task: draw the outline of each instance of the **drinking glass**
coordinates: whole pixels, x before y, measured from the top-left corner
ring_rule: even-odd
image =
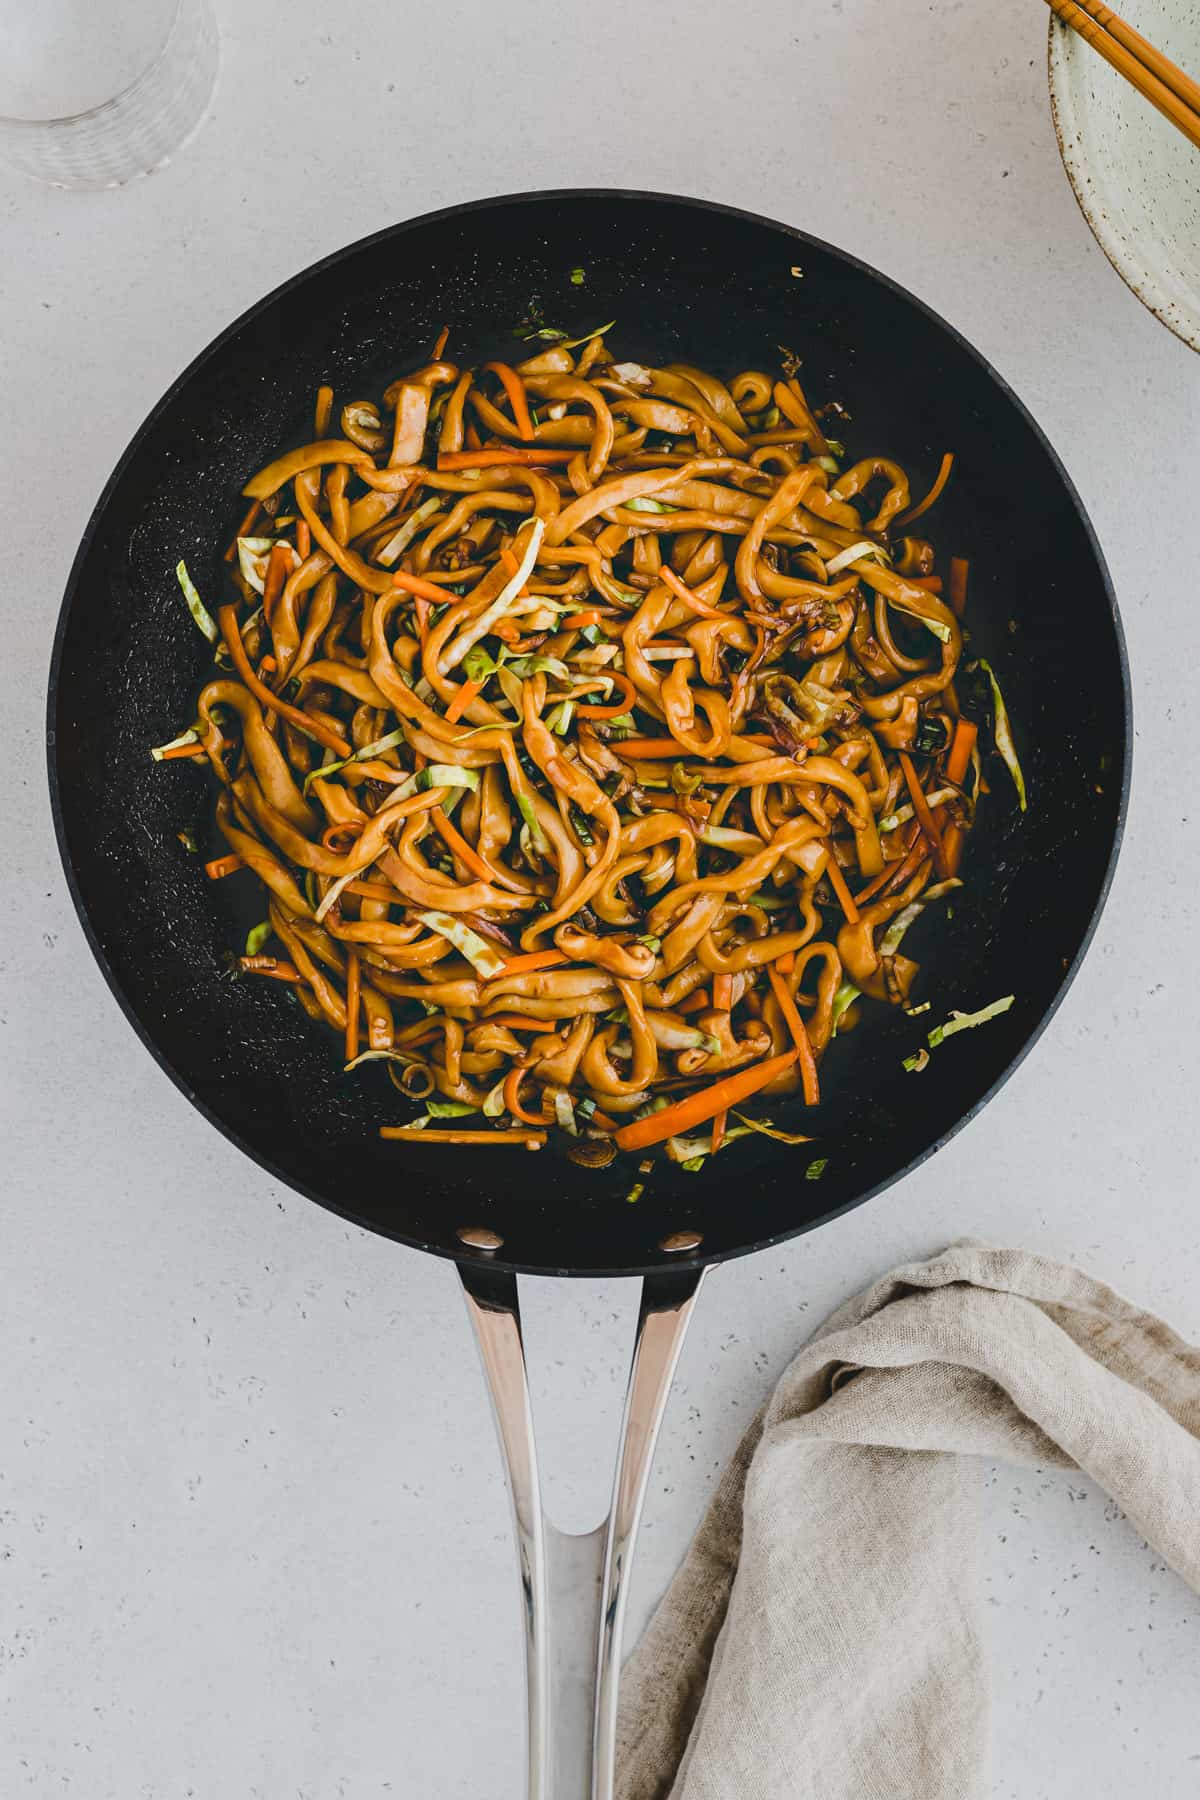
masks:
[[[216,27],[209,0],[0,0],[0,158],[28,174],[62,188],[93,189],[115,187],[160,165],[190,136],[202,119],[214,85],[218,55]]]

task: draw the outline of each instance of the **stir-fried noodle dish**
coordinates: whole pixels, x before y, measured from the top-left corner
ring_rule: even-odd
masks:
[[[812,1132],[780,1130],[759,1102],[789,1095],[813,1107],[830,1042],[871,1006],[918,1009],[902,937],[920,910],[954,890],[983,780],[978,726],[963,710],[965,559],[936,551],[923,523],[952,472],[949,454],[923,494],[896,462],[836,442],[853,425],[836,403],[813,410],[791,357],[723,379],[699,367],[615,361],[603,329],[516,362],[458,366],[443,333],[428,362],[371,399],[317,392],[311,440],[280,455],[245,486],[249,508],[204,597],[181,562],[176,575],[216,658],[191,727],[154,757],[206,759],[217,784],[216,824],[228,849],[205,872],[261,884],[263,920],[248,934],[240,970],[288,986],[300,1007],[342,1039],[347,1070],[378,1061],[398,1090],[390,1138],[541,1149],[554,1133],[575,1160],[599,1166],[654,1145],[690,1169],[749,1130],[804,1143]],[[996,677],[989,704],[976,715],[1025,796]],[[958,1014],[931,1041],[980,1017]]]

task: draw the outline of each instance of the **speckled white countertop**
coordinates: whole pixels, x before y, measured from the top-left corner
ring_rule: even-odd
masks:
[[[222,66],[212,117],[174,165],[117,193],[63,195],[0,171],[0,313],[5,421],[0,507],[5,855],[0,859],[5,1191],[0,1249],[0,1793],[12,1800],[372,1800],[381,1795],[508,1800],[522,1793],[520,1641],[506,1503],[474,1348],[450,1268],[363,1235],[274,1185],[200,1121],[140,1047],[103,986],[67,900],[50,829],[42,753],[44,687],[53,622],[76,539],[117,454],[170,378],[235,314],[307,261],[403,216],[484,193],[577,183],[681,190],[800,224],[885,269],[945,313],[1014,384],[1066,460],[1109,556],[1130,641],[1137,722],[1133,808],[1115,888],[1087,964],[1038,1049],[980,1119],[916,1176],[819,1234],[726,1268],[711,1279],[686,1349],[650,1493],[633,1606],[639,1618],[665,1580],[742,1426],[808,1326],[885,1266],[967,1234],[1026,1243],[1084,1263],[1200,1338],[1200,1201],[1195,1180],[1199,845],[1190,775],[1200,718],[1192,663],[1200,633],[1200,365],[1123,288],[1086,231],[1059,165],[1047,108],[1042,7],[847,0],[805,9],[759,0],[737,6],[467,7],[224,4]],[[997,1795],[1012,1800],[1200,1792],[1200,1606],[1087,1481],[980,1467],[989,1498],[997,1706]],[[630,1284],[541,1284],[528,1297],[551,1492],[566,1525],[598,1515],[630,1327]]]

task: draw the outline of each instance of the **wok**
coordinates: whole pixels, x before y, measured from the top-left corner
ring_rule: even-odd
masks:
[[[877,1193],[936,1149],[996,1091],[1042,1029],[1079,963],[1107,889],[1123,822],[1130,747],[1128,672],[1112,589],[1096,540],[1066,473],[1029,414],[982,357],[920,302],[863,264],[803,234],[741,212],[689,200],[624,192],[567,191],[509,197],[434,213],[359,242],[293,278],[221,334],[172,385],[123,454],[88,523],[67,586],[52,659],[48,735],[52,800],[64,866],[86,934],[119,1003],[160,1065],[207,1118],[270,1173],[360,1226],[458,1262],[492,1388],[516,1511],[528,1650],[530,1795],[609,1795],[623,1583],[664,1397],[700,1279],[709,1265],[811,1229]],[[846,405],[852,445],[896,457],[921,493],[949,448],[957,471],[931,523],[940,546],[971,558],[970,648],[1001,670],[1032,798],[1019,814],[999,764],[966,858],[967,885],[922,944],[922,920],[905,944],[923,963],[929,1017],[874,1016],[827,1054],[819,1116],[806,1115],[826,1163],[821,1179],[805,1179],[806,1153],[755,1136],[693,1173],[658,1168],[632,1206],[630,1158],[602,1171],[580,1169],[553,1152],[505,1157],[380,1141],[376,1127],[395,1118],[395,1093],[377,1068],[344,1078],[337,1046],[277,987],[227,979],[228,956],[259,912],[244,883],[208,884],[178,835],[192,829],[217,852],[207,774],[188,760],[152,765],[146,751],[188,721],[210,654],[174,589],[173,566],[184,556],[202,592],[215,593],[243,482],[288,440],[302,440],[317,385],[368,395],[423,358],[444,322],[457,360],[519,356],[514,334],[540,319],[575,335],[613,318],[617,353],[646,362],[695,361],[720,372],[777,363],[781,344],[801,355],[807,392]],[[645,1277],[612,1516],[587,1539],[563,1539],[542,1519],[517,1305],[517,1273]],[[922,1077],[901,1068],[931,1022],[1013,993],[1014,1007],[986,1028],[962,1034]],[[776,1110],[795,1129],[800,1108]]]

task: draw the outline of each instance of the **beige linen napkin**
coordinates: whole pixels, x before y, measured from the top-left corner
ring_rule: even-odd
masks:
[[[833,1313],[788,1369],[728,1469],[687,1556],[625,1671],[621,1709],[619,1800],[979,1800],[988,1793],[989,1677],[978,1584],[982,1480],[975,1457],[1081,1468],[1108,1490],[1150,1544],[1194,1587],[1200,1588],[1200,1355],[1161,1322],[1080,1271],[1022,1251],[960,1243],[932,1260],[897,1269]]]

